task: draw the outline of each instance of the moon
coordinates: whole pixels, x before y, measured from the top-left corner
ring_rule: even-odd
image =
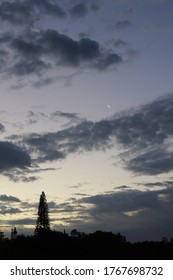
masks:
[[[108,109],[111,109],[111,106],[109,104],[107,105]]]

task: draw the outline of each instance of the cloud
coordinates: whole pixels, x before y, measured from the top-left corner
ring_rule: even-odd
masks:
[[[11,39],[12,34],[9,32],[3,32],[5,33],[1,33],[0,38],[0,43],[3,44],[3,43],[7,43],[12,40]]]
[[[102,225],[109,230],[128,234],[127,237],[130,236],[137,240],[140,236],[141,239],[153,238],[154,239],[159,239],[163,236],[172,236],[173,228],[172,226],[170,226],[172,218],[172,212],[173,208],[172,203],[173,193],[173,189],[168,189],[166,188],[158,191],[145,191],[131,190],[131,189],[122,191],[114,192],[107,194],[103,194],[85,197],[79,200],[78,199],[78,203],[90,206],[83,210],[83,215],[86,215],[88,212],[88,222],[83,227],[92,229],[97,225]],[[141,234],[141,229],[143,229],[143,233]],[[140,234],[138,237],[138,232],[140,232]],[[134,231],[136,235],[134,235],[133,237]]]
[[[36,59],[40,53],[41,49],[41,46],[38,45],[33,42],[28,42],[21,38],[14,38],[16,39],[12,39],[11,44],[12,48],[16,50],[23,58],[30,58],[31,56],[32,60],[34,58]]]
[[[31,5],[30,6],[28,1],[20,2],[22,1],[17,1],[11,2],[5,1],[1,3],[0,10],[0,18],[2,21],[6,21],[11,23],[13,24],[17,24],[26,23],[26,22],[30,23],[32,22],[33,14],[33,9]]]
[[[172,157],[173,159],[173,152],[171,148],[173,133],[171,128],[171,124],[173,120],[173,96],[172,94],[166,95],[150,103],[143,106],[138,110],[134,111],[119,118],[119,127],[118,132],[116,136],[119,142],[125,146],[129,150],[122,154],[122,158],[128,169],[136,173],[148,174],[153,175],[168,172],[173,170]]]
[[[14,168],[18,168],[23,169],[31,166],[31,159],[28,153],[16,145],[6,141],[0,141],[0,171],[2,172],[6,170],[9,170]]]
[[[0,132],[4,132],[5,128],[3,124],[0,123]]]
[[[40,119],[44,119],[44,120],[48,118],[49,117],[45,114],[41,112],[37,112],[33,111],[29,110],[31,111],[28,111],[27,116],[27,124],[31,124],[30,125],[37,123]]]
[[[113,42],[116,48],[117,47],[127,47],[128,45],[128,43],[121,39],[114,39],[110,41],[114,41]]]
[[[127,28],[132,25],[130,21],[126,20],[122,20],[124,21],[118,21],[115,26],[116,28],[121,29]]]
[[[33,1],[28,0],[29,4],[31,2],[33,6],[34,6],[40,10],[44,12],[44,13],[52,16],[52,15],[56,16],[60,18],[64,18],[66,15],[66,13],[62,7],[60,7],[58,3],[53,3],[48,0],[36,0],[38,1],[32,0]]]
[[[114,211],[119,212],[125,212],[136,211],[142,208],[144,209],[149,208],[158,208],[160,207],[160,203],[158,200],[156,194],[159,192],[145,192],[134,190],[125,190],[127,191],[113,192],[108,194],[94,195],[96,196],[86,197],[81,199],[81,203],[83,203],[90,204],[94,206],[90,209],[91,215],[98,215],[99,213],[114,212]]]
[[[1,34],[1,40],[3,43],[3,48],[6,53],[0,54],[0,59],[5,61],[4,63],[2,71],[7,78],[13,76],[22,77],[30,75],[35,75],[39,76],[39,82],[35,81],[35,86],[39,86],[51,83],[60,79],[64,79],[67,85],[78,72],[68,76],[58,77],[57,70],[62,67],[85,69],[83,68],[87,68],[101,70],[106,70],[108,67],[117,65],[123,62],[123,58],[114,52],[115,51],[108,50],[102,46],[96,41],[86,37],[75,40],[66,35],[51,29],[46,30],[35,31],[31,30],[26,32],[26,31],[19,35],[16,35],[8,33]],[[55,77],[50,76],[49,70],[55,70]],[[3,59],[5,54],[5,60]]]
[[[33,182],[39,179],[39,177],[33,176],[31,176],[23,175],[23,172],[16,170],[12,170],[14,171],[4,171],[3,174],[4,176],[9,177],[7,178],[15,183],[17,182],[21,182],[28,183]],[[30,173],[29,170],[25,173]]]
[[[5,221],[4,219],[4,223],[12,225],[23,225],[21,226],[30,225],[35,225],[36,223],[35,219],[29,218],[25,218],[21,219],[13,219]],[[33,235],[33,232],[32,233]]]
[[[39,74],[44,70],[48,68],[49,66],[47,65],[42,61],[38,59],[30,61],[28,61],[22,60],[14,65],[14,66],[9,69],[9,73],[10,75],[21,76],[26,76],[32,74]]]
[[[166,181],[160,182],[156,181],[158,182],[152,182],[140,184],[147,187],[160,187],[164,188],[167,187],[171,187],[172,189],[173,185],[173,181]]]
[[[0,195],[0,201],[7,202],[20,202],[20,199],[16,197],[12,196],[2,195]]]
[[[39,0],[35,1],[31,0],[26,0],[22,1],[18,0],[14,0],[13,2],[5,1],[2,2],[0,6],[0,20],[3,21],[13,24],[15,24],[19,25],[24,24],[28,26],[34,23],[34,21],[39,20],[40,18],[40,11],[42,15],[43,14],[48,15],[55,16],[59,18],[64,18],[66,15],[65,11],[57,4],[53,3],[48,0]]]
[[[154,150],[154,149],[147,151],[133,157],[128,161],[125,160],[128,169],[131,170],[136,173],[143,174],[147,174],[154,175],[162,173],[165,173],[173,170],[173,153],[168,153],[165,148],[159,150],[158,147]]]
[[[109,129],[110,131],[109,123],[105,121],[99,122],[95,124],[93,122],[85,121],[75,126],[72,126],[66,129],[53,133],[47,133],[42,135],[36,134],[32,134],[27,136],[24,140],[25,143],[36,156],[38,161],[52,160],[63,159],[70,153],[86,151],[91,151],[95,149],[98,150],[102,150],[108,146],[109,142]]]
[[[121,186],[112,188],[115,190],[123,190],[131,188],[125,185],[123,185]]]
[[[17,208],[9,207],[3,205],[3,206],[0,207],[0,215],[12,214],[10,215],[15,214],[21,213],[21,210]]]
[[[72,198],[67,202],[56,205],[53,205],[51,213],[63,213],[68,215],[58,218],[58,220],[53,219],[52,221],[55,227],[57,221],[65,223],[67,229],[77,228],[79,231],[90,232],[103,228],[108,231],[120,232],[133,241],[142,240],[159,240],[164,236],[172,237],[173,229],[172,222],[172,215],[173,207],[172,203],[173,195],[173,188],[164,188],[154,191],[155,190],[142,191],[136,190],[123,186],[125,188],[117,188],[118,191],[113,191],[108,193],[104,193],[91,196],[84,194],[76,194],[83,197],[76,199]]]
[[[72,17],[79,18],[84,16],[88,13],[88,9],[86,5],[84,3],[80,3],[75,5],[69,10]]]
[[[49,132],[41,134],[35,133],[28,134],[27,136],[21,136],[16,138],[12,136],[8,138],[17,143],[23,144],[29,152],[24,151],[16,145],[9,142],[0,142],[0,155],[1,153],[0,168],[2,172],[12,180],[19,180],[16,176],[20,175],[22,181],[33,181],[38,178],[34,176],[29,177],[25,174],[14,174],[10,175],[10,170],[16,168],[24,169],[31,166],[31,154],[32,158],[32,162],[37,164],[48,161],[52,161],[65,159],[69,154],[96,151],[104,151],[112,148],[118,145],[122,152],[117,155],[121,160],[125,168],[136,174],[154,175],[169,172],[173,170],[173,151],[172,147],[173,135],[172,127],[173,119],[173,95],[169,94],[162,97],[142,106],[114,115],[108,119],[102,120],[96,122],[80,119],[76,113],[71,113],[59,111],[52,112],[51,118],[64,118],[73,121],[73,125],[69,124],[69,127],[55,132]],[[38,117],[40,114],[36,116],[34,112],[30,112],[30,117]]]
[[[51,120],[58,121],[62,120],[61,119],[69,121],[62,126],[66,127],[70,126],[80,123],[85,120],[84,118],[80,117],[78,113],[73,113],[58,111],[54,111],[56,112],[51,113]]]
[[[74,119],[75,120],[79,118],[77,113],[71,113],[59,111],[56,111],[52,113],[51,116],[52,117],[59,117],[66,118],[72,120]]]
[[[173,170],[173,152],[172,148],[173,134],[172,126],[173,120],[173,95],[170,94],[138,108],[117,114],[108,119],[95,122],[83,120],[78,124],[56,132],[41,134],[31,134],[23,139],[28,148],[35,156],[36,161],[57,160],[64,159],[71,153],[75,153],[104,150],[112,148],[118,144],[122,151],[119,155],[126,168],[134,173],[150,175],[165,173]],[[74,115],[68,115],[67,113],[66,117],[74,117]]]
[[[63,34],[61,34],[54,30],[47,30],[40,33],[40,37],[39,41],[43,46],[43,52],[50,55],[56,56],[58,65],[78,66],[83,61],[89,61],[95,59],[100,56],[100,50],[98,42],[91,40],[87,38],[83,38],[78,41],[76,41],[67,36]]]
[[[17,143],[15,145],[10,142],[0,142],[0,169],[3,174],[13,181],[21,180],[25,182],[32,182],[40,177],[30,175],[31,171],[31,157],[32,159],[32,165],[52,161],[63,160],[71,154],[76,153],[83,153],[95,151],[104,151],[118,146],[120,153],[115,157],[123,163],[123,167],[138,175],[153,175],[166,173],[173,171],[173,148],[172,150],[173,134],[172,126],[173,120],[173,95],[169,94],[162,97],[142,106],[114,115],[109,118],[95,122],[84,119],[80,119],[76,113],[57,111],[52,113],[51,118],[65,118],[74,124],[69,123],[69,127],[54,132],[40,133],[33,133],[16,137],[12,136],[7,139]],[[37,117],[41,115],[30,111],[30,117]],[[26,150],[22,150],[17,144],[23,144]]]
[[[39,76],[39,80],[38,80],[35,82],[33,82],[32,86],[36,88],[39,88],[44,86],[44,87],[54,83],[58,81],[63,81],[65,87],[68,87],[72,85],[72,81],[75,77],[80,75],[81,73],[81,71],[75,71],[75,72],[69,75],[60,75],[48,78],[41,77],[41,79]]]
[[[119,30],[123,30],[128,28],[132,26],[132,23],[130,21],[126,20],[120,20],[116,22],[116,23],[108,25],[110,26],[108,27],[112,30],[116,29]]]
[[[94,10],[92,11],[97,12],[99,10],[99,6],[95,4],[92,4],[91,6],[91,10]]]

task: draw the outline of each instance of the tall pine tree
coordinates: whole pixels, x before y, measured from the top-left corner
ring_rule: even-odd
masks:
[[[41,196],[40,194],[40,199],[38,209],[38,215],[36,223],[35,231],[35,235],[38,235],[42,233],[48,232],[52,229],[50,229],[49,215],[49,211],[47,202],[46,197],[44,192],[42,192]]]

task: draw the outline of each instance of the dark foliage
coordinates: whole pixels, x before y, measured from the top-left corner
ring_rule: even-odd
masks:
[[[110,232],[97,231],[90,234],[82,234],[77,236],[55,231],[48,231],[43,233],[45,234],[34,236],[17,235],[16,239],[0,238],[0,259],[24,259],[28,260],[35,259],[41,259],[45,260],[58,259],[64,260],[75,259],[73,260],[81,259],[85,260],[104,259],[110,260],[111,259],[133,260],[138,259],[145,260],[154,259],[158,260],[160,259],[164,260],[173,259],[173,242],[171,241],[165,242],[164,240],[159,242],[150,241],[132,243],[126,241],[125,237],[120,234],[114,234]]]
[[[38,209],[38,216],[36,224],[35,233],[35,235],[45,234],[45,232],[49,232],[50,230],[49,215],[49,211],[47,202],[46,197],[44,192],[42,192],[41,196],[40,194],[40,199]]]

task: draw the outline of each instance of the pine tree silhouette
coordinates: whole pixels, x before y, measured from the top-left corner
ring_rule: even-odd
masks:
[[[41,196],[40,194],[40,199],[38,209],[38,215],[36,223],[35,231],[35,235],[39,235],[39,234],[51,231],[49,219],[49,211],[47,202],[46,197],[44,192],[42,192]]]

